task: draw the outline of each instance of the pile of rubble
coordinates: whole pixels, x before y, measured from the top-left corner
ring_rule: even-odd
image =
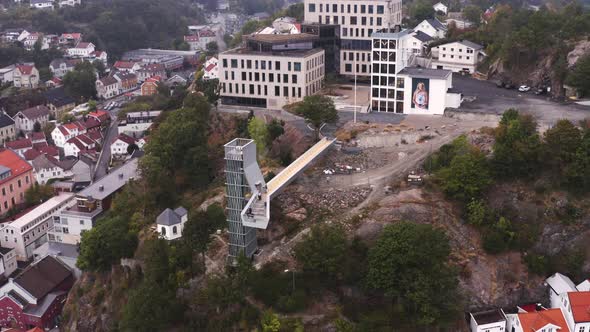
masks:
[[[317,207],[327,212],[332,213],[357,206],[367,198],[371,190],[369,186],[364,186],[348,189],[329,189],[325,191],[291,190],[283,193],[277,197],[277,201],[286,217],[298,220],[306,219],[308,212],[305,208],[307,206]]]

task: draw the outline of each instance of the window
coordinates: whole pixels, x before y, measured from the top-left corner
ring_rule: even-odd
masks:
[[[308,6],[308,11],[311,12],[315,12],[316,10],[316,5],[312,3],[311,2]]]
[[[361,23],[362,25],[366,25],[366,17],[361,17]]]
[[[281,70],[280,63],[279,61],[275,61],[275,70]]]
[[[288,71],[291,71],[292,69],[292,67],[291,62],[288,62]]]
[[[368,8],[368,13],[371,14],[373,13],[373,5],[369,5]]]
[[[269,73],[269,82],[274,82],[274,75],[273,73]]]
[[[17,182],[19,188],[21,188],[22,184],[21,180],[19,179]],[[55,176],[55,171],[54,174]]]
[[[379,64],[375,63],[373,63],[373,70],[372,68],[373,73],[379,73]]]
[[[283,95],[284,97],[288,97],[289,96],[288,91],[288,87],[283,87]]]
[[[294,65],[294,71],[300,72],[301,70],[301,63],[299,62],[295,62]]]
[[[66,227],[65,227],[62,229],[63,233],[68,234],[69,234],[69,229]]]
[[[342,30],[342,34],[344,37],[348,36],[348,30],[347,28],[343,28]]]
[[[382,24],[382,19],[383,18],[379,17],[377,19],[377,26],[381,26]]]
[[[251,69],[252,67],[252,62],[251,60],[247,60],[246,63],[246,65],[247,69]]]
[[[223,59],[223,63],[222,61],[223,65],[223,67],[226,68],[228,67],[227,63],[227,59]]]
[[[296,84],[297,82],[297,75],[291,75],[292,77],[292,83]]]
[[[352,64],[345,64],[345,72],[352,72]]]
[[[377,14],[384,14],[384,6],[382,5],[377,5]]]
[[[260,66],[261,64],[261,69],[264,70],[266,69],[266,61],[261,61]]]
[[[84,220],[80,220],[79,223],[80,221],[80,225],[84,225],[84,223],[85,225]]]
[[[361,13],[364,13],[362,14],[366,13],[366,5],[361,5]]]
[[[280,88],[279,86],[275,86],[275,96],[280,96]]]
[[[243,81],[247,80],[247,77],[246,72],[242,72],[241,74],[241,78]]]
[[[283,74],[283,83],[288,83],[288,74]]]
[[[162,236],[163,234],[165,237],[166,233],[166,228],[162,226],[161,229]]]
[[[350,19],[350,24],[353,25],[357,25],[357,17],[355,16],[351,16]]]
[[[249,86],[249,92],[250,94],[254,94],[254,86],[255,85],[251,84]]]
[[[323,12],[323,4],[320,4],[319,8],[319,12]]]
[[[237,59],[232,59],[231,62],[231,66],[232,68],[236,68],[238,67],[238,63]]]
[[[379,97],[379,89],[377,88],[373,88],[372,91],[372,96],[375,97]]]
[[[172,233],[176,235],[177,233],[177,226],[173,226]]]

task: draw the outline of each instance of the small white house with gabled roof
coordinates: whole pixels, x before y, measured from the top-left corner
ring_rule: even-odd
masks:
[[[182,233],[185,224],[188,220],[188,212],[184,207],[179,207],[173,210],[169,208],[166,209],[156,218],[157,230],[161,238],[168,240],[174,240],[178,238],[182,237]]]

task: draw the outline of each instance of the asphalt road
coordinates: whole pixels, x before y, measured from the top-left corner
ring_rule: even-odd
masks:
[[[118,134],[118,126],[117,115],[121,108],[117,107],[110,111],[111,117],[111,124],[107,130],[107,132],[103,141],[102,151],[99,157],[96,167],[93,180],[95,181],[103,177],[107,174],[111,156],[110,146]],[[115,101],[120,102],[125,98],[120,96],[106,101],[100,106],[106,105],[111,102]]]

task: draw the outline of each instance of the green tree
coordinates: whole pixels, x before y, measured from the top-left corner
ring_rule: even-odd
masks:
[[[556,123],[556,125],[545,132],[544,146],[545,154],[544,158],[545,162],[557,172],[560,176],[567,166],[574,161],[578,149],[581,143],[582,136],[580,130],[568,120],[561,120]]]
[[[444,192],[451,198],[464,202],[468,202],[473,199],[479,197],[488,187],[492,183],[492,179],[488,169],[487,161],[484,154],[474,148],[472,152],[454,157],[449,167],[441,169],[436,175],[441,181],[441,186]]]
[[[496,129],[496,140],[493,147],[494,153],[491,161],[493,170],[496,175],[500,177],[510,178],[517,177],[528,177],[534,175],[540,169],[539,164],[541,145],[540,139],[536,129],[537,125],[530,115],[521,115],[517,110],[511,109],[503,114],[499,125]]]
[[[314,127],[316,139],[319,138],[320,130],[323,125],[327,123],[334,123],[338,121],[338,114],[332,99],[326,96],[320,95],[314,95],[310,96],[306,96],[303,101],[303,102],[296,106],[295,112],[305,118],[305,121]]]
[[[132,257],[137,244],[137,235],[129,230],[128,221],[118,216],[114,217],[108,216],[100,219],[92,229],[87,231],[82,234],[80,246],[80,254],[77,261],[77,265],[81,270],[88,271],[104,271],[109,270],[112,264],[117,264],[121,258]]]
[[[96,77],[94,66],[87,60],[76,65],[74,70],[67,73],[63,78],[63,82],[66,92],[73,97],[79,100],[86,100],[96,97],[96,91],[95,87]]]
[[[294,18],[299,22],[303,21],[304,19],[304,4],[302,3],[291,4],[285,11],[285,16]]]
[[[268,135],[268,140],[267,145],[269,146],[273,144],[271,143],[279,137],[285,133],[284,126],[285,125],[284,121],[273,118],[269,124],[267,125]]]
[[[269,139],[269,134],[267,126],[263,119],[254,117],[249,120],[248,125],[248,131],[251,138],[255,141],[257,148],[258,154],[262,154],[266,152],[267,146],[266,145]]]
[[[472,199],[467,205],[467,219],[469,223],[477,226],[481,226],[485,223],[488,212],[487,206],[483,200],[478,200]]]
[[[585,192],[590,192],[590,129],[586,128],[580,144],[577,149],[575,156],[572,162],[565,171],[566,183],[573,191],[584,193]]]
[[[34,124],[33,129],[34,132],[40,132],[42,128],[41,129],[41,125],[37,120]]]
[[[203,266],[205,266],[205,254],[211,241],[211,235],[216,229],[215,221],[210,218],[209,217],[206,212],[200,211],[192,212],[188,221],[187,221],[183,230],[183,234],[182,238],[185,245],[201,254]]]
[[[46,201],[54,195],[54,190],[52,186],[48,185],[40,185],[36,183],[34,185],[25,191],[25,206],[31,206],[36,205]]]
[[[39,80],[43,82],[45,82],[49,80],[53,77],[53,73],[51,71],[49,67],[43,67],[39,68]]]
[[[463,10],[463,14],[464,18],[471,22],[475,24],[475,26],[479,26],[481,21],[482,9],[474,5],[467,5]]]
[[[421,325],[431,325],[455,318],[459,302],[457,291],[458,280],[456,271],[448,263],[450,252],[449,240],[442,230],[436,229],[430,225],[407,222],[400,222],[392,225],[385,226],[376,243],[369,251],[367,282],[370,287],[383,292],[387,296],[401,304],[406,314],[414,321]]]
[[[106,68],[103,62],[99,60],[96,60],[92,62],[92,65],[94,66],[96,73],[100,76],[98,77],[102,77],[104,76],[106,72]]]
[[[277,315],[272,312],[271,310],[266,310],[268,311],[265,311],[262,317],[261,323],[262,329],[263,332],[279,332],[281,327],[281,324],[279,319]]]
[[[314,274],[332,279],[336,279],[340,273],[346,257],[347,240],[343,228],[337,225],[317,225],[312,228],[310,233],[299,243],[294,247],[294,253],[296,258],[305,272]]]
[[[590,95],[590,53],[581,58],[577,61],[573,70],[569,74],[566,79],[566,83],[578,89],[580,93],[586,96]]]
[[[431,2],[421,0],[413,3],[410,8],[410,15],[413,21],[417,24],[423,21],[423,20],[433,18],[435,13]]]
[[[217,54],[219,51],[219,47],[216,41],[212,41],[206,44],[206,48],[207,54],[211,56]]]
[[[87,110],[90,114],[90,112],[95,112],[97,109],[97,102],[94,100],[92,99],[88,101],[87,106]]]

